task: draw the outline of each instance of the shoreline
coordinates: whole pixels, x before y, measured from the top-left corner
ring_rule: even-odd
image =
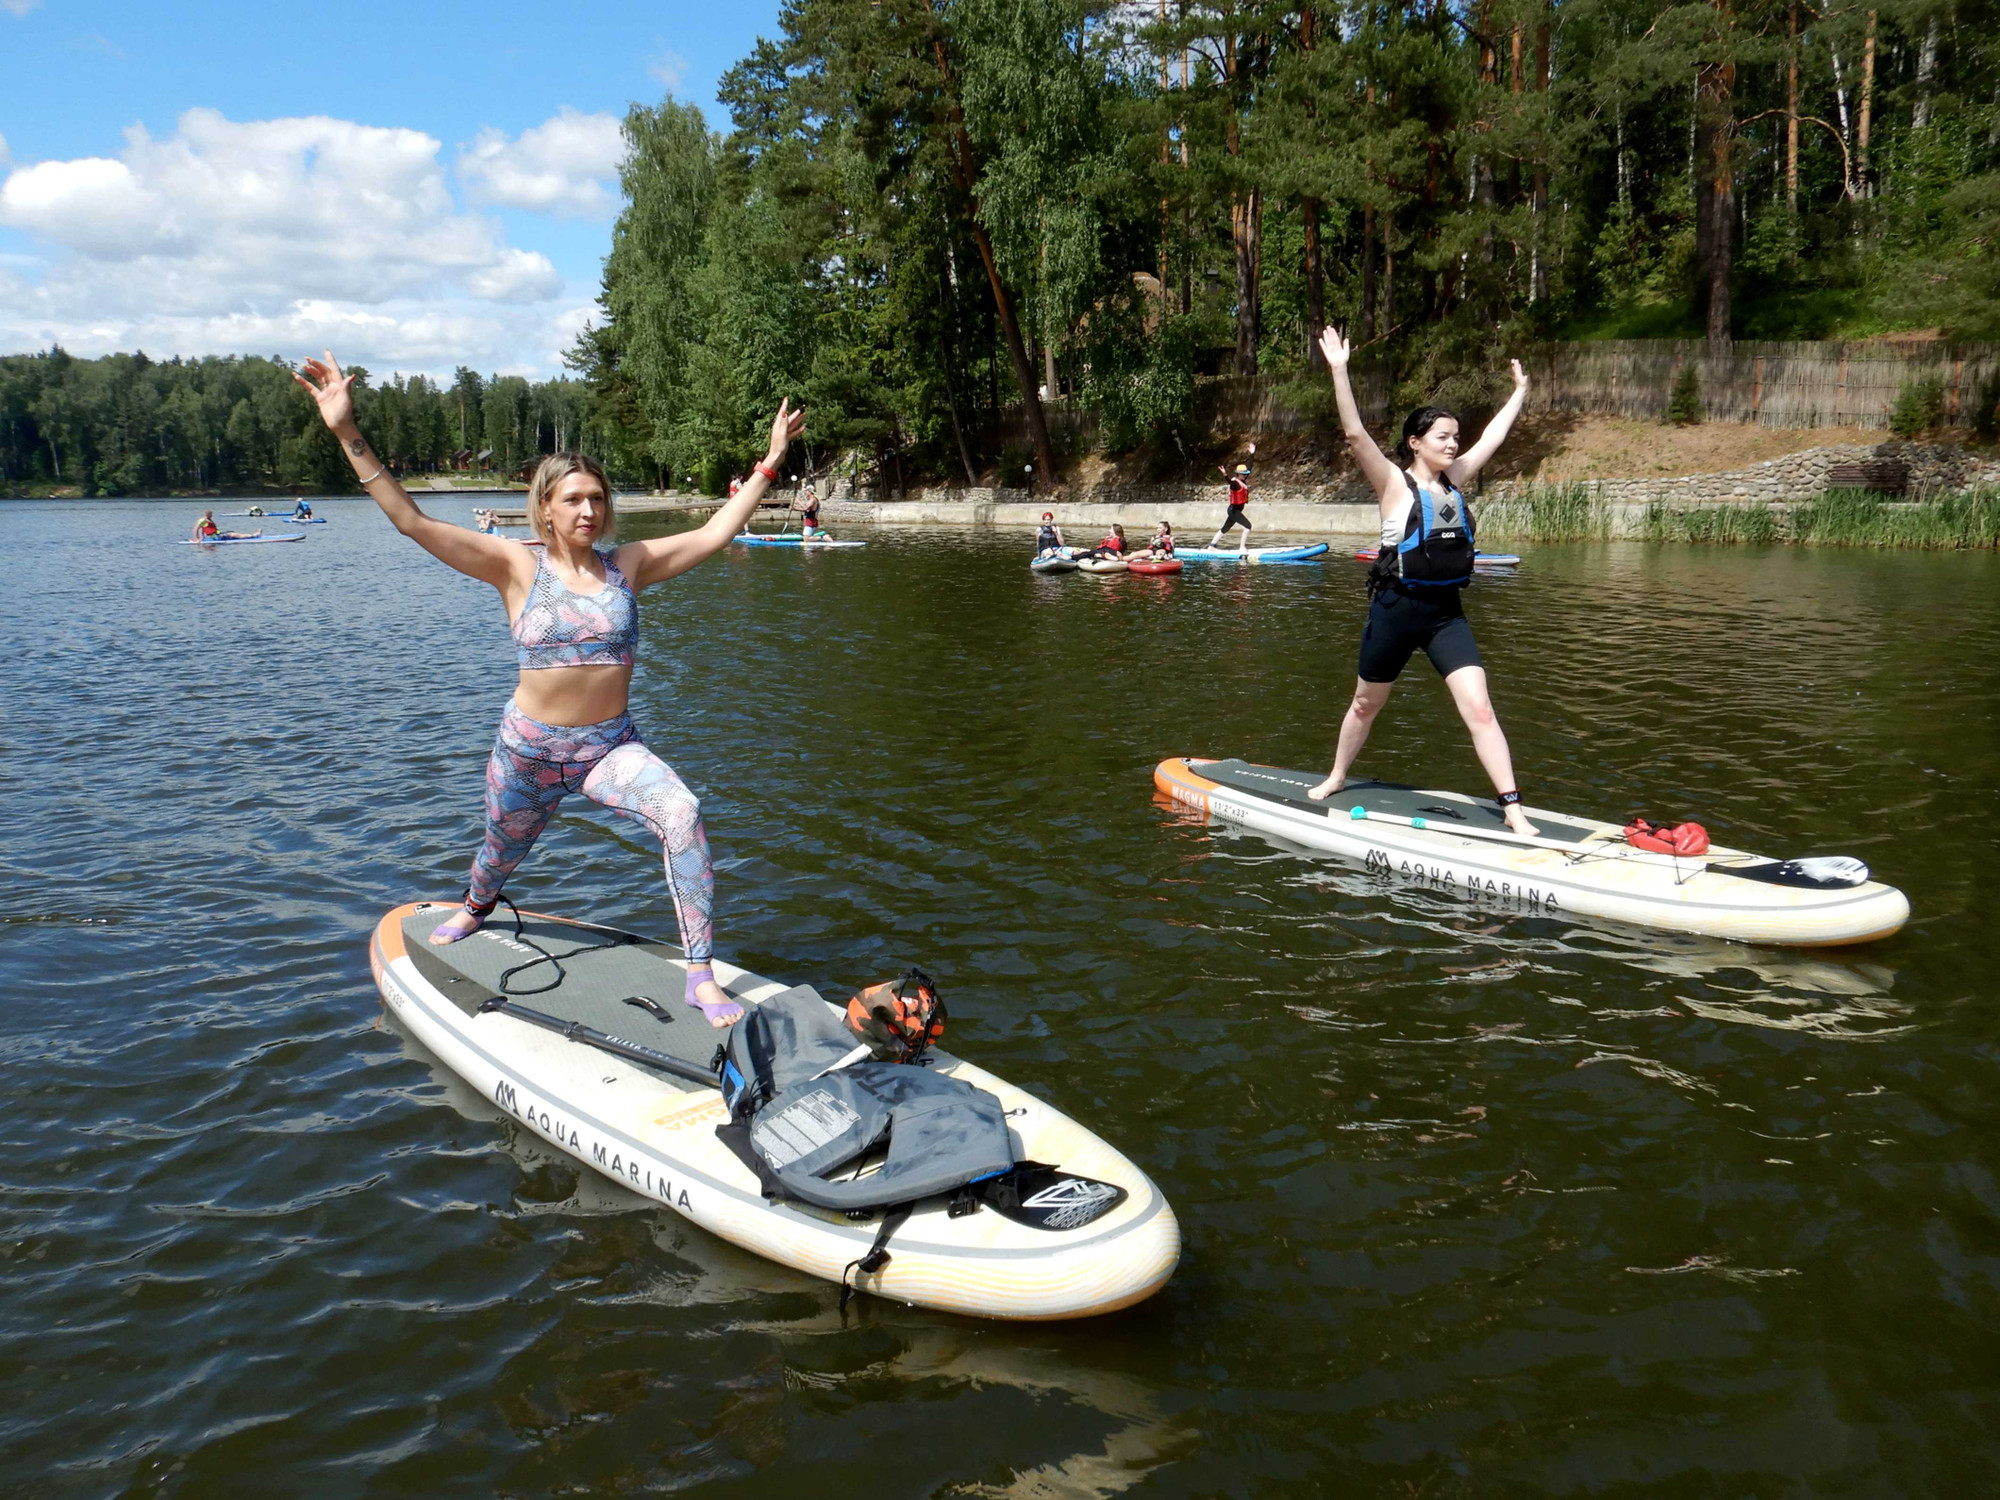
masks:
[[[1472,501],[1478,536],[1496,542],[1642,541],[1880,547],[1919,550],[2000,550],[2000,485],[1906,500],[1863,491],[1825,490],[1802,498],[1711,501],[1693,494],[1644,501],[1607,499],[1599,485],[1575,484],[1493,486]],[[977,499],[956,497],[967,492],[929,492],[916,499],[823,502],[827,526],[974,527],[1032,531],[1045,511],[1053,514],[1056,525],[1093,529],[1122,524],[1136,542],[1165,519],[1182,542],[1205,543],[1226,510],[1221,498],[1145,501],[1037,499],[1024,490],[994,490]],[[1265,538],[1294,537],[1373,544],[1380,534],[1376,505],[1253,498],[1245,509],[1256,528],[1249,545],[1266,545]]]

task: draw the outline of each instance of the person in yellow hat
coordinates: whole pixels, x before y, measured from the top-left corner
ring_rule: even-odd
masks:
[[[1210,548],[1220,548],[1227,533],[1240,525],[1244,534],[1238,550],[1247,550],[1254,528],[1245,511],[1251,488],[1251,463],[1245,462],[1237,465],[1233,472],[1218,464],[1218,472],[1223,474],[1228,484],[1227,508],[1225,517],[1210,543]],[[1255,448],[1254,443],[1249,446],[1249,454],[1254,458]]]

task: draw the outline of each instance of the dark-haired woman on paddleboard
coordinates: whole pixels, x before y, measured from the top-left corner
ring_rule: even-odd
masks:
[[[1345,435],[1362,473],[1377,492],[1382,525],[1380,554],[1369,575],[1370,606],[1362,637],[1355,693],[1341,724],[1332,771],[1306,795],[1320,801],[1340,791],[1399,675],[1416,650],[1423,649],[1443,678],[1496,792],[1508,828],[1527,837],[1537,832],[1522,812],[1508,745],[1491,704],[1483,663],[1459,597],[1474,568],[1473,524],[1462,492],[1507,437],[1524,404],[1529,382],[1518,360],[1510,362],[1514,391],[1471,448],[1460,454],[1458,417],[1444,408],[1425,406],[1408,415],[1397,450],[1400,466],[1382,452],[1364,426],[1349,380],[1350,344],[1338,329],[1328,327],[1320,344],[1331,373]]]
[[[712,969],[713,874],[698,802],[673,771],[643,744],[627,710],[637,641],[637,591],[685,572],[722,550],[742,528],[779,473],[779,464],[805,418],[782,403],[771,425],[769,453],[738,493],[697,530],[602,549],[616,525],[613,497],[602,467],[580,454],[553,454],[540,462],[530,486],[526,511],[540,545],[525,546],[438,520],[423,513],[375,455],[355,424],[349,377],[327,352],[323,360],[307,359],[297,380],[310,391],[366,491],[399,530],[454,570],[494,586],[504,601],[520,672],[486,768],[486,836],[474,858],[463,909],[440,924],[429,941],[451,943],[477,931],[497,904],[503,883],[529,851],[562,797],[574,791],[643,823],[664,844],[667,881],[687,958],[685,1000],[719,1028],[741,1018],[742,1010],[715,982]]]

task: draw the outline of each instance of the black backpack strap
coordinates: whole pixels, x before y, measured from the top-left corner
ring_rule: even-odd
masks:
[[[868,1252],[844,1268],[838,1310],[844,1316],[847,1307],[857,1289],[850,1281],[850,1275],[858,1270],[862,1274],[874,1274],[890,1263],[892,1257],[885,1247],[893,1234],[901,1228],[911,1214],[913,1205],[902,1204],[885,1212],[874,1240]]]

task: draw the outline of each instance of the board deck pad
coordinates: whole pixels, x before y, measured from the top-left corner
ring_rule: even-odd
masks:
[[[1443,798],[1437,791],[1363,779],[1350,780],[1340,792],[1320,802],[1306,797],[1304,792],[1324,778],[1313,773],[1254,765],[1238,758],[1191,766],[1194,773],[1227,788],[1331,816],[1346,816],[1354,806],[1395,817],[1423,818],[1437,831],[1450,831],[1454,826],[1510,833],[1496,804]],[[1541,837],[1577,844],[1599,833],[1599,827],[1538,813],[1533,818]]]
[[[699,1010],[684,1003],[685,969],[677,948],[607,927],[560,922],[523,914],[520,935],[560,959],[564,976],[556,988],[528,994],[556,977],[555,966],[544,962],[515,975],[507,998],[523,1006],[642,1044],[700,1068],[708,1067],[727,1029],[712,1027]],[[496,913],[480,931],[449,945],[430,945],[429,934],[458,907],[443,904],[408,916],[403,923],[406,948],[417,971],[470,1016],[497,994],[504,971],[540,956],[515,939],[512,916]],[[665,1024],[641,1007],[623,1003],[631,995],[646,995],[675,1018]],[[679,1089],[693,1090],[691,1082],[655,1069],[646,1070]],[[618,946],[568,956],[572,950],[619,938]]]

